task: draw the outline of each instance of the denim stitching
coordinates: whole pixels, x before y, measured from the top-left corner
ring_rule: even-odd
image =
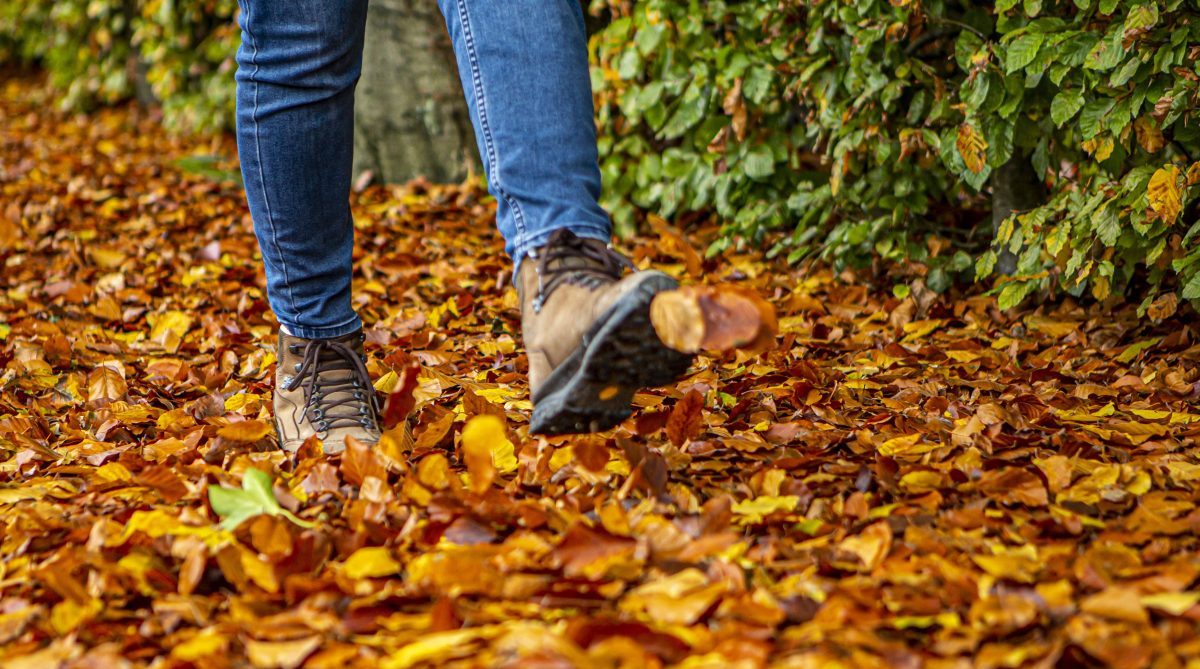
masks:
[[[245,29],[252,50],[251,61],[254,68],[248,79],[254,84],[253,107],[251,117],[254,133],[256,163],[267,219],[267,226],[270,230],[270,239],[282,273],[286,295],[292,311],[298,317],[300,312],[296,305],[282,250],[279,244],[267,187],[265,183],[265,170],[263,166],[258,116],[259,107],[258,96],[260,88],[258,77],[260,67],[257,61],[258,54],[257,41],[250,28],[251,21],[250,2],[245,2],[244,7],[246,12]]]
[[[490,126],[488,122],[480,68],[478,62],[476,50],[465,0],[457,0],[458,12],[470,63],[474,96],[489,163],[489,179],[494,185],[496,190],[513,211],[514,220],[518,229],[518,237],[524,239],[526,232],[523,214],[517,201],[504,190],[500,182],[499,167]]]

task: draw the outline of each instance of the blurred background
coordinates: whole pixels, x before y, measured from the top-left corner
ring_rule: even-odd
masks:
[[[621,232],[629,234],[651,213],[680,223],[713,222],[721,227],[707,251],[749,246],[794,262],[817,257],[837,267],[883,265],[896,277],[898,295],[916,287],[941,292],[957,282],[984,281],[1004,309],[1031,298],[1069,294],[1101,301],[1134,295],[1142,310],[1200,298],[1200,250],[1194,204],[1200,173],[1200,130],[1195,115],[1200,73],[1200,17],[1193,2],[1111,0],[960,2],[949,0],[726,2],[595,0],[587,6],[605,199]],[[80,111],[130,100],[161,109],[163,122],[176,133],[222,133],[232,128],[237,5],[234,0],[0,0],[0,61],[45,70],[59,106]],[[356,171],[361,181],[460,180],[471,172],[474,148],[447,38],[435,2],[372,0],[357,110]]]

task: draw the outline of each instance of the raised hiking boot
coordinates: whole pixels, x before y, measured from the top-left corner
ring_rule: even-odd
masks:
[[[582,238],[562,228],[522,263],[517,280],[522,314],[523,337],[528,359],[531,397],[534,407],[529,432],[544,434],[582,433],[606,430],[630,416],[633,393],[641,388],[662,385],[675,380],[686,371],[692,357],[667,348],[657,337],[649,319],[650,302],[656,293],[677,288],[677,281],[658,271],[637,271],[621,277],[633,264],[602,241]]]
[[[305,339],[280,333],[274,404],[277,431],[281,447],[292,452],[298,450],[305,440],[314,435],[322,440],[326,454],[344,451],[346,438],[352,436],[365,443],[375,443],[380,439],[379,403],[365,364],[362,332],[358,332],[332,339]]]

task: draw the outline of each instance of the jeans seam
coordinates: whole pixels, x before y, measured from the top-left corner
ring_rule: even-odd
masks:
[[[259,127],[259,94],[260,86],[257,78],[259,72],[257,40],[251,30],[250,2],[245,4],[246,15],[245,28],[252,49],[251,63],[255,68],[248,78],[254,84],[253,105],[251,116],[255,147],[255,157],[259,180],[263,195],[263,202],[266,213],[266,223],[270,231],[271,245],[278,260],[287,296],[292,312],[299,316],[300,312],[296,305],[284,256],[279,242],[268,190],[265,181],[265,170],[263,165]]]
[[[456,0],[457,7],[471,70],[473,92],[489,163],[489,178],[498,193],[512,210],[519,237],[523,238],[527,234],[523,214],[518,203],[501,185],[498,160],[487,114],[487,106],[483,89],[482,78],[468,12],[465,0]]]

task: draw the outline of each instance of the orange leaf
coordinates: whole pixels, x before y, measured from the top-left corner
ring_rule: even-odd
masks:
[[[245,443],[254,443],[264,438],[274,430],[268,422],[257,420],[246,420],[222,426],[218,431],[218,436],[231,441]]]

